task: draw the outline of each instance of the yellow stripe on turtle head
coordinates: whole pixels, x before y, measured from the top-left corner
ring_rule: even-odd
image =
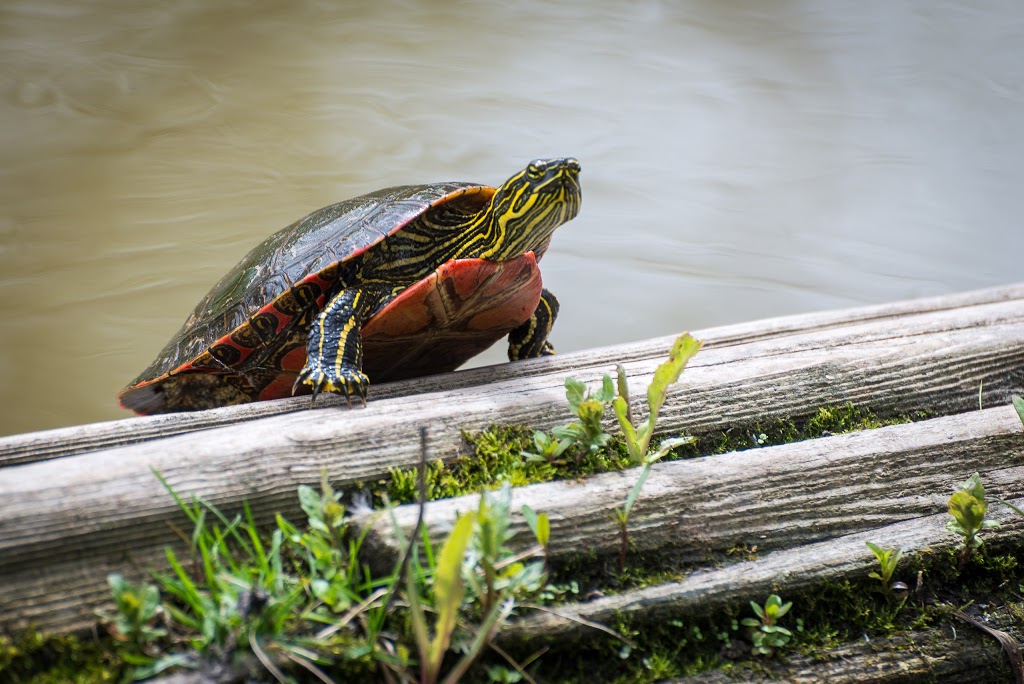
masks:
[[[497,190],[488,209],[490,246],[479,256],[503,261],[536,249],[546,241],[557,227],[578,215],[581,198],[579,179],[580,165],[574,157],[546,160],[534,160],[523,170],[512,176]]]

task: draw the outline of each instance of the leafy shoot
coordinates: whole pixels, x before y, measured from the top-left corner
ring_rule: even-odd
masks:
[[[963,538],[960,561],[963,565],[976,550],[984,544],[979,534],[984,530],[999,527],[999,522],[986,519],[988,508],[984,488],[980,481],[980,473],[974,473],[968,480],[964,481],[951,496],[948,503],[948,511],[952,519],[947,522],[947,530]]]
[[[891,595],[891,579],[898,563],[902,556],[902,549],[884,549],[877,545],[871,542],[866,542],[867,547],[871,550],[879,562],[880,568],[880,572],[870,572],[869,578],[878,580],[881,585],[881,592],[886,595]]]
[[[779,625],[778,621],[788,613],[792,606],[792,602],[783,603],[779,595],[771,594],[763,606],[753,601],[749,602],[757,618],[744,618],[740,623],[747,628],[753,645],[751,654],[758,655],[771,656],[779,649],[786,647],[794,639],[791,631]],[[799,632],[802,628],[802,621],[798,619],[796,624]]]

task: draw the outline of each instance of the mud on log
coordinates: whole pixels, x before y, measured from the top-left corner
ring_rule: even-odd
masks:
[[[401,392],[421,385],[405,384],[393,398],[373,400],[366,409],[351,411],[335,406],[293,412],[304,400],[279,402],[292,412],[156,440],[145,428],[126,438],[135,444],[56,458],[51,439],[26,437],[4,441],[19,460],[50,459],[0,468],[0,607],[0,625],[62,630],[86,627],[94,621],[94,609],[109,600],[104,576],[114,569],[141,576],[147,566],[162,564],[163,548],[178,539],[169,522],[185,528],[186,522],[150,470],[159,470],[182,495],[196,494],[231,512],[246,498],[265,522],[277,511],[294,517],[296,485],[317,483],[323,470],[340,486],[381,477],[392,467],[412,467],[419,458],[419,426],[430,425],[430,455],[452,458],[461,447],[460,429],[479,430],[496,421],[547,428],[567,420],[562,383],[566,374],[592,383],[623,358],[632,383],[646,384],[669,344],[666,340],[612,348],[420,381],[441,389],[423,395],[401,396]],[[702,434],[780,417],[804,418],[821,406],[851,402],[888,413],[925,408],[941,415],[977,407],[979,382],[983,380],[985,405],[1001,405],[1024,388],[1024,285],[914,303],[773,320],[697,333],[715,343],[697,356],[669,397],[659,422],[662,432]],[[192,431],[206,420],[231,422],[274,407],[258,406],[147,420],[166,421],[160,430],[172,431],[176,420]],[[103,427],[77,444],[93,450],[112,440]],[[501,381],[480,385],[487,376],[505,376]]]

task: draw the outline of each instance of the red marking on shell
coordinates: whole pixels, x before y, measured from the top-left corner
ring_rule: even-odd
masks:
[[[231,334],[250,324],[246,321],[232,330],[213,330],[216,326],[209,313],[199,316],[194,312],[176,339],[172,339],[161,356],[132,383],[118,394],[122,405],[128,407],[125,400],[134,390],[155,387],[172,375],[185,372],[195,372],[223,374],[223,371],[206,368],[195,368],[192,363],[203,353],[216,344],[228,345],[239,351],[241,358],[231,366],[239,366],[252,355],[253,349],[241,345],[231,339]],[[326,207],[302,219],[271,237],[247,256],[264,259],[263,263],[253,262],[257,265],[277,265],[275,260],[283,258],[282,244],[294,244],[295,235],[299,235],[299,239],[312,237],[314,233],[309,231],[295,232],[303,222],[319,213],[344,205],[359,207],[359,202],[368,207],[374,202],[378,202],[377,206],[387,208],[390,201],[382,199],[383,193],[392,192],[407,193],[398,198],[395,208],[404,202],[408,205],[416,202],[434,187],[445,186],[450,187],[457,184],[438,184],[434,186],[416,186],[388,189]],[[341,260],[310,262],[309,267],[317,269],[294,283],[293,288],[305,283],[313,283],[320,287],[321,293],[316,300],[316,305],[321,309],[325,303],[325,293],[334,285],[339,265],[373,248],[385,235],[371,239],[365,244],[354,246],[367,233],[361,228],[350,232],[335,233],[331,236],[333,241],[325,242],[326,250],[322,255],[330,254]],[[443,195],[420,205],[417,211],[394,215],[399,219],[389,227],[386,234],[393,234],[426,211],[460,197],[478,197],[481,205],[490,199],[496,191],[494,187],[478,185],[466,185],[448,191]],[[294,318],[278,310],[273,306],[275,300],[263,303],[258,309],[248,311],[249,321],[258,314],[271,314],[276,322],[276,333],[280,334]],[[201,352],[191,354],[191,358],[182,359],[180,343],[183,339],[202,343]],[[478,277],[465,272],[453,280],[463,294],[472,292],[473,279]],[[423,351],[418,359],[419,365],[416,374],[430,372],[431,358]],[[391,324],[398,328],[418,326],[414,329],[421,332],[425,329],[413,316],[413,320],[402,323],[396,318]],[[237,274],[233,269],[207,296],[214,296],[223,283],[232,283],[230,276]],[[291,395],[291,387],[289,382],[287,391],[279,394],[274,390],[274,397],[266,396],[270,387],[261,392],[261,398],[272,398]],[[290,373],[286,370],[271,383],[275,388],[289,377]],[[205,327],[221,336],[211,341],[207,332],[203,337],[197,333]],[[220,307],[210,310],[214,316],[221,316],[226,309]],[[298,359],[289,353],[286,364],[290,368]],[[438,287],[424,282],[421,288],[427,291]],[[263,279],[264,283],[280,275],[279,271]],[[424,293],[423,302],[433,301]],[[301,352],[302,362],[298,367],[305,363],[305,354]],[[447,320],[447,315],[442,313],[439,320]],[[276,244],[272,241],[279,235],[281,240]],[[245,258],[235,269],[247,263]],[[412,315],[412,308],[402,315]],[[334,217],[345,216],[343,211]],[[437,312],[431,312],[431,316],[437,316]],[[323,224],[316,228],[327,227]],[[436,281],[436,275],[431,277]]]

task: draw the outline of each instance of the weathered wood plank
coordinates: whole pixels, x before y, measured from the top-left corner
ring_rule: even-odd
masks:
[[[958,625],[955,633],[949,626],[900,634],[888,638],[847,644],[809,656],[790,654],[780,659],[765,659],[757,664],[757,670],[750,668],[719,670],[700,675],[667,680],[661,684],[734,684],[738,682],[785,682],[792,684],[915,684],[922,682],[960,684],[973,683],[1014,682],[1014,676],[1006,657],[998,643],[989,637],[974,633],[965,625]]]
[[[717,670],[701,675],[665,680],[660,684],[735,684],[739,682],[762,682],[783,681],[794,684],[917,684],[921,681],[956,684],[988,684],[1013,681],[1013,673],[998,643],[979,634],[972,634],[966,627],[955,634],[948,627],[899,634],[889,638],[847,644],[808,656],[789,654],[779,659],[764,659],[754,668]],[[242,665],[216,665],[209,671],[181,671],[149,680],[154,684],[242,684],[266,672],[254,655],[242,658]]]
[[[124,419],[0,438],[0,467],[107,449],[199,430],[209,429],[306,409],[309,402],[301,397],[197,412]],[[706,342],[706,349],[722,347],[864,323],[1024,299],[1024,283],[962,293],[832,311],[786,316],[695,331],[694,335]],[[670,346],[672,337],[666,337],[619,345],[510,364],[504,364],[370,387],[369,401],[435,392],[448,392],[495,382],[515,381],[526,376],[550,375],[559,378],[585,367],[603,368],[614,364],[656,358]],[[326,406],[340,406],[342,400],[324,396],[320,401]]]
[[[76,628],[91,622],[93,606],[106,600],[105,571],[128,552],[142,566],[159,559],[162,547],[176,538],[166,523],[186,524],[149,469],[159,469],[179,492],[200,495],[231,511],[245,498],[267,521],[274,510],[295,515],[295,486],[318,482],[322,470],[342,486],[379,477],[392,467],[410,467],[419,459],[419,426],[429,425],[431,456],[451,457],[460,446],[460,429],[479,430],[496,421],[547,428],[567,420],[561,375],[548,374],[441,392],[375,401],[364,409],[319,408],[129,446],[0,469],[0,586],[0,624],[23,625],[33,620],[43,628]],[[783,416],[807,416],[818,406],[853,402],[889,412],[928,408],[942,415],[976,407],[978,382],[983,379],[987,404],[1006,403],[1010,394],[1024,390],[1024,300],[1014,299],[964,308],[874,320],[703,350],[670,393],[659,422],[662,430],[699,434]],[[661,356],[625,363],[631,382],[646,385]],[[51,591],[68,593],[40,604],[31,599],[44,572]],[[571,370],[580,380],[595,381],[612,366],[589,366]]]
[[[739,545],[756,545],[761,553],[852,533],[944,510],[952,486],[979,470],[997,496],[1008,498],[1024,496],[1024,428],[1013,407],[1001,407],[908,424],[735,453],[655,464],[631,516],[629,527],[633,550],[671,557],[672,562],[696,562]],[[582,554],[606,560],[616,556],[621,544],[614,509],[622,506],[640,471],[636,468],[597,475],[582,481],[561,481],[516,488],[512,497],[515,536],[509,542],[518,551],[535,544],[519,511],[525,505],[548,514],[551,524],[550,558],[555,562]],[[383,572],[393,567],[400,554],[391,520],[403,527],[407,539],[420,511],[415,504],[395,508],[393,515],[367,514],[354,519],[356,533],[367,532],[364,550]],[[478,494],[427,503],[424,519],[432,539],[444,539],[460,513],[477,508]]]
[[[565,644],[603,634],[578,622],[579,618],[600,623],[609,623],[620,616],[637,624],[681,616],[708,615],[730,605],[738,605],[776,593],[789,595],[818,586],[823,582],[864,577],[877,567],[877,560],[864,545],[868,540],[885,548],[902,548],[906,561],[918,554],[939,552],[958,546],[960,538],[944,529],[949,514],[944,512],[915,518],[821,542],[773,552],[754,560],[696,572],[682,580],[597,599],[590,602],[564,605],[546,612],[537,612],[508,624],[499,634],[499,639],[508,642],[527,642],[531,640],[553,638]],[[988,517],[1002,522],[1002,527],[986,531],[985,538],[990,545],[1007,541],[1018,543],[1024,527],[1024,518],[1014,515],[1003,506],[993,506]],[[1012,476],[1019,482],[1024,469],[1016,468],[1003,471],[1002,486]],[[1009,501],[1018,507],[1024,506],[1024,497]]]

